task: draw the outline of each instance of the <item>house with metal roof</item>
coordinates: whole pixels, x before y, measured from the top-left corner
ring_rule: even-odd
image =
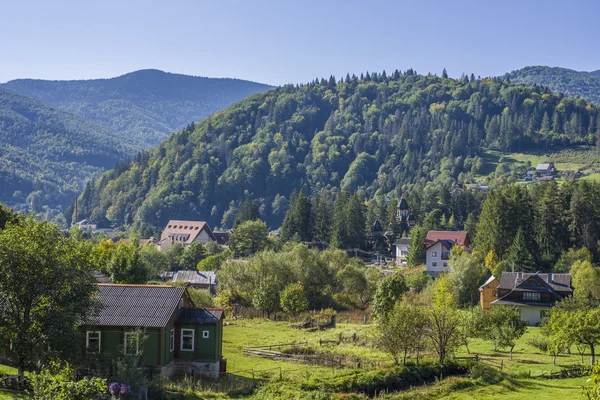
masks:
[[[553,176],[555,171],[554,167],[552,163],[541,163],[536,166],[536,172],[542,177],[544,177]]]
[[[553,307],[556,303],[572,295],[571,274],[534,273],[512,272],[503,272],[497,287],[497,299],[490,303],[491,307],[500,306],[513,306],[519,308],[521,315],[521,319],[525,320],[529,325],[539,325],[545,317],[549,309]]]
[[[408,237],[402,237],[393,243],[395,247],[395,254],[396,266],[401,266],[406,265],[412,239]]]
[[[86,322],[80,329],[82,334],[81,349],[84,359],[95,360],[108,363],[124,356],[137,357],[141,366],[158,371],[169,377],[180,369],[216,379],[225,371],[225,362],[222,357],[223,310],[215,309],[195,308],[187,292],[187,287],[178,287],[162,285],[143,285],[99,284],[98,294],[101,308],[88,317]]]
[[[192,287],[198,289],[206,289],[213,293],[214,293],[218,282],[215,271],[201,271],[185,270],[181,270],[174,273],[172,278],[172,282],[177,283],[183,283],[188,284]]]

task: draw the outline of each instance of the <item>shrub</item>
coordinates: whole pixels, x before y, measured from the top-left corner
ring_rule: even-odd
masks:
[[[75,378],[75,370],[69,364],[61,365],[57,363],[51,363],[49,367],[42,369],[39,373],[31,375],[31,384],[34,400],[86,400],[97,397],[99,393],[106,393],[107,387],[106,380],[99,378],[85,378],[78,381]]]

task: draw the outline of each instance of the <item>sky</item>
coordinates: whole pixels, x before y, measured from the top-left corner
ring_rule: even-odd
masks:
[[[450,76],[458,77],[463,73],[493,77],[529,65],[559,66],[579,70],[600,70],[600,25],[596,22],[600,11],[600,0],[548,0],[412,1],[256,0],[234,1],[172,0],[30,1],[0,0],[0,83],[20,77],[57,80],[104,78],[118,76],[135,70],[152,68],[198,76],[239,78],[275,85],[306,82],[318,78],[364,72],[414,68],[418,73],[441,73],[445,67]]]

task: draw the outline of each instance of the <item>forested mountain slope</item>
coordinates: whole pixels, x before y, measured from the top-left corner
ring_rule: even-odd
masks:
[[[587,100],[600,104],[600,71],[588,72],[580,72],[564,68],[541,66],[531,66],[510,72],[507,76],[514,82],[528,85],[532,85],[536,84],[548,87],[555,92],[565,93],[570,96],[582,97]]]
[[[124,137],[131,137],[142,149],[157,144],[175,130],[180,129],[191,122],[200,120],[252,94],[269,89],[268,85],[236,79],[223,79],[199,77],[168,73],[157,70],[140,70],[116,78],[87,80],[57,81],[26,79],[13,80],[4,84],[5,87],[55,106],[100,124]]]
[[[42,212],[42,205],[53,207],[72,202],[75,196],[80,193],[87,180],[98,177],[102,170],[113,167],[117,161],[135,154],[134,147],[105,128],[12,91],[0,87],[0,202],[25,210]],[[28,207],[22,208],[27,203]]]
[[[252,96],[198,123],[173,134],[157,147],[110,171],[84,191],[80,204],[83,214],[104,223],[129,224],[144,228],[163,226],[168,219],[207,219],[211,225],[230,226],[238,206],[243,198],[256,199],[264,219],[274,228],[280,225],[290,193],[295,189],[304,188],[309,192],[325,191],[333,193],[340,187],[361,191],[367,197],[398,198],[401,192],[434,183],[450,186],[456,181],[469,181],[483,164],[477,154],[484,149],[511,151],[558,148],[572,144],[595,144],[599,129],[598,107],[581,99],[575,99],[551,93],[545,88],[513,85],[498,79],[453,79],[418,75],[411,70],[405,73],[369,74],[360,78],[349,76],[338,82],[333,78],[299,86],[289,85]]]

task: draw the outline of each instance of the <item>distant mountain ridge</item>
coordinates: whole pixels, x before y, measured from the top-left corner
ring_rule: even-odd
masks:
[[[139,149],[156,145],[173,131],[181,128],[194,121],[198,121],[248,96],[272,88],[268,85],[236,79],[226,78],[211,78],[169,73],[154,69],[147,69],[133,72],[115,78],[101,79],[56,81],[32,79],[20,79],[9,81],[2,86],[27,96],[32,97],[99,124],[125,137],[131,138]]]
[[[10,205],[24,211],[42,212],[45,205],[55,208],[74,198],[88,180],[96,178],[104,169],[113,167],[117,161],[127,158],[135,153],[135,146],[126,138],[117,137],[114,133],[103,127],[29,97],[24,96],[13,91],[0,87],[0,202]]]
[[[505,75],[513,82],[527,85],[533,85],[535,84],[547,87],[553,91],[564,93],[570,96],[580,97],[600,105],[600,70],[589,72],[581,72],[565,68],[541,66],[529,66],[521,69],[510,72]]]

